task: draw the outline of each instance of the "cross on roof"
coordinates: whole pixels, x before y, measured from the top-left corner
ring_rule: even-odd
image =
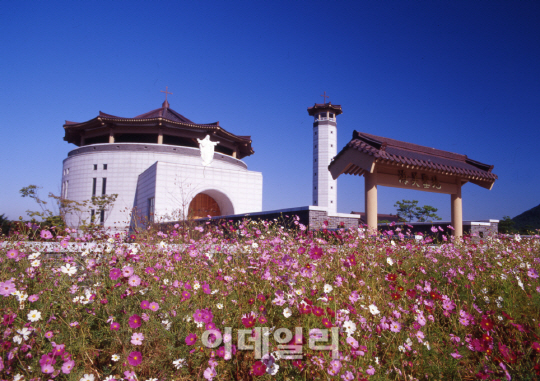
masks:
[[[159,91],[166,94],[166,98],[165,101],[167,101],[167,95],[170,94],[172,95],[174,93],[168,92],[168,86],[166,86],[166,90],[164,91],[161,90]]]
[[[323,95],[319,95],[323,97],[324,101],[323,103],[326,104],[326,98],[329,98],[329,96],[327,96],[325,90]]]

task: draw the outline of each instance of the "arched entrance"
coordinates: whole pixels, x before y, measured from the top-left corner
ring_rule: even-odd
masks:
[[[221,216],[221,210],[216,200],[208,195],[203,193],[199,193],[194,197],[189,206],[188,216],[193,219],[203,218],[209,216]]]

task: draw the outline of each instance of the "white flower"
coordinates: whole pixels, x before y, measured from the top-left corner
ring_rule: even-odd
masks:
[[[344,323],[343,322],[343,327],[347,334],[350,336],[356,331],[356,325],[353,321],[349,320]]]
[[[151,378],[149,379],[145,380],[147,381],[158,381],[158,379],[156,378]]]
[[[109,375],[108,377],[103,380],[105,381],[116,381],[116,377],[113,375]]]
[[[215,306],[219,309],[223,309],[223,304],[219,303]]]
[[[506,280],[507,278],[508,277],[504,274],[501,274],[501,278],[502,280]]]
[[[369,309],[371,314],[375,315],[380,313],[379,309],[374,304],[370,304],[372,305],[369,305]]]
[[[108,238],[107,242],[108,241],[110,243],[114,243],[114,240],[112,237]]]
[[[15,342],[17,344],[21,344],[22,342],[22,337],[18,335],[15,335],[13,338],[13,342]]]
[[[37,260],[33,260],[31,263],[31,266],[34,267],[39,267],[40,265],[40,260],[36,259]]]
[[[498,320],[502,321],[503,319],[503,317],[499,315],[498,318]]]
[[[16,296],[18,301],[20,302],[24,302],[28,297],[28,296],[24,291],[20,291],[18,290],[14,292],[10,295],[14,295]]]
[[[292,313],[291,309],[287,307],[287,309],[286,307],[283,313],[286,318],[290,317],[292,314]]]
[[[412,346],[413,343],[411,339],[409,338],[408,337],[405,344],[409,345],[407,346]]]
[[[166,330],[170,330],[172,323],[168,320],[163,320],[161,323],[163,324]]]
[[[41,319],[41,312],[40,312],[36,310],[33,310],[29,312],[27,316],[28,318],[31,322],[35,322]]]
[[[387,262],[391,267],[394,263],[393,260],[389,257],[387,257]]]
[[[323,290],[325,293],[329,293],[332,292],[333,288],[331,285],[327,284],[325,284],[323,288]]]
[[[518,240],[518,242],[522,240],[521,236],[518,234],[516,234],[514,238],[517,242]]]
[[[18,375],[15,375],[13,380],[16,381],[22,381],[24,378],[24,376],[20,374],[16,374]]]
[[[32,260],[37,259],[40,255],[41,253],[39,252],[35,252],[37,253],[34,253],[30,255],[29,254],[29,259]]]
[[[431,349],[428,341],[426,341],[422,344],[424,344],[429,351]]]
[[[488,296],[484,296],[484,299],[486,303],[489,303],[490,301]]]
[[[275,364],[277,363],[272,363],[271,365],[267,366],[266,372],[271,375],[273,376],[273,375],[277,374],[277,373],[279,369],[279,365]]]
[[[60,271],[61,269],[61,272],[66,274],[69,276],[70,276],[74,275],[77,271],[76,267],[72,266],[72,265],[68,263],[64,266],[61,266]]]
[[[196,290],[200,289],[200,285],[197,281],[193,286],[193,289]]]
[[[28,340],[29,336],[30,335],[32,331],[25,327],[17,331],[17,333],[21,335],[25,341]]]
[[[182,358],[180,358],[174,361],[173,360],[173,365],[178,369],[179,369],[186,365],[186,360]]]
[[[259,247],[259,245],[255,242],[253,243],[252,244],[252,248],[256,248],[255,249]]]
[[[394,241],[395,240],[391,240],[391,245],[394,246],[396,245]]]
[[[404,346],[400,345],[398,348],[399,351],[401,352],[405,352],[405,350]]]
[[[302,295],[303,291],[302,289],[296,289],[295,291],[297,295]]]
[[[93,374],[84,374],[84,376],[79,380],[82,381],[94,381],[94,379],[95,379]]]
[[[113,354],[111,358],[111,360],[115,362],[119,361],[120,357],[118,354]]]

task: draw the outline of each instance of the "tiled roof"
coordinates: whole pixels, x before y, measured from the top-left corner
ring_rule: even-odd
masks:
[[[421,169],[446,172],[455,175],[460,175],[464,177],[473,177],[492,182],[496,180],[498,176],[492,173],[493,166],[470,159],[465,155],[450,152],[369,134],[356,131],[354,131],[353,138],[334,159],[335,162],[345,151],[353,149],[374,157],[376,162],[402,164],[413,166],[417,167]]]
[[[307,110],[309,114],[313,116],[316,113],[325,110],[330,110],[334,111],[337,115],[342,114],[342,110],[341,105],[334,105],[329,102],[330,103],[319,104],[315,103],[314,106],[308,108]]]

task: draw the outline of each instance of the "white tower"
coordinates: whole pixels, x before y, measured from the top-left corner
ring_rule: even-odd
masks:
[[[337,212],[337,180],[333,179],[328,169],[330,163],[337,153],[337,131],[336,116],[342,113],[341,105],[332,105],[330,101],[329,103],[317,104],[308,108],[308,114],[314,117],[313,132],[313,205],[326,208],[329,214],[333,214]]]

